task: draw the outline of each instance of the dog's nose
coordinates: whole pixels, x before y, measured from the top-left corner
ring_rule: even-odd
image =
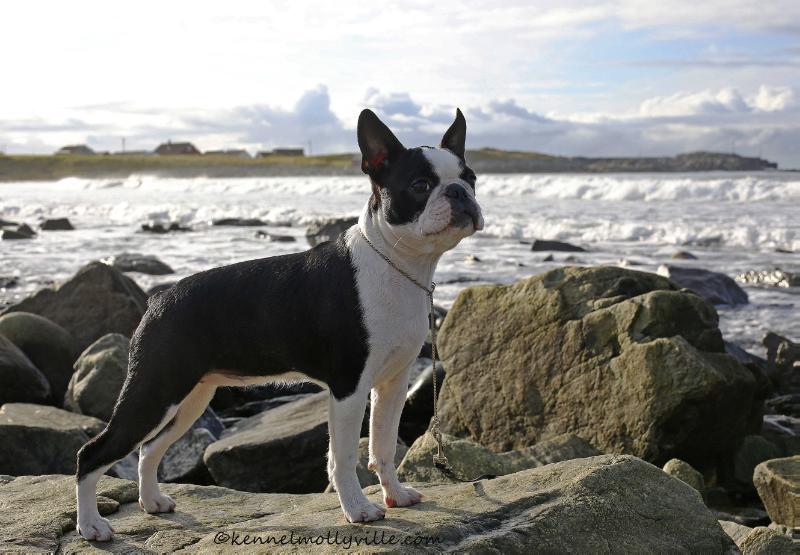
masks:
[[[451,183],[445,188],[444,195],[450,198],[457,200],[466,200],[468,197],[466,190],[460,185],[456,183]]]

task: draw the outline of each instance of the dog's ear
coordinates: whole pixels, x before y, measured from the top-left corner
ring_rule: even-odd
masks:
[[[357,133],[358,142],[362,155],[362,172],[373,175],[395,160],[399,154],[403,152],[405,148],[386,125],[369,109],[364,109],[358,118]]]
[[[461,111],[457,107],[456,114],[456,118],[444,135],[441,142],[440,147],[449,150],[463,160],[465,153],[466,127],[466,121]]]

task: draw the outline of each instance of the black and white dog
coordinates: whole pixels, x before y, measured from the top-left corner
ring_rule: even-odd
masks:
[[[420,502],[421,493],[400,484],[393,465],[399,422],[407,391],[409,367],[418,355],[428,329],[428,301],[426,293],[393,268],[364,239],[422,284],[429,284],[440,256],[483,226],[483,218],[475,197],[475,174],[464,162],[466,123],[460,109],[438,148],[425,147],[406,149],[373,112],[364,109],[359,118],[357,131],[363,170],[370,178],[372,194],[357,224],[336,239],[304,252],[238,263],[190,276],[153,299],[131,341],[128,374],[107,427],[79,450],[77,470],[77,529],[85,539],[109,541],[114,533],[109,521],[99,515],[95,492],[99,478],[115,463],[139,446],[139,503],[147,513],[173,512],[176,503],[158,489],[157,469],[165,450],[187,430],[207,406],[217,387],[302,379],[324,383],[330,391],[328,473],[348,522],[365,522],[383,518],[386,510],[366,499],[356,475],[357,444],[368,397],[372,393],[370,428],[370,468],[377,472],[387,507],[406,506]]]

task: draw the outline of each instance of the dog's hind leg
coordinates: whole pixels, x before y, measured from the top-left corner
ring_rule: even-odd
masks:
[[[176,506],[173,499],[160,491],[157,479],[157,472],[160,461],[169,447],[184,434],[204,411],[214,394],[216,386],[199,382],[180,404],[173,418],[156,436],[140,446],[139,473],[139,504],[146,512],[151,513],[172,512]]]
[[[105,429],[82,447],[77,456],[76,494],[77,500],[77,530],[85,539],[107,541],[113,537],[113,529],[107,519],[100,517],[96,501],[96,489],[99,479],[113,464],[126,456],[144,442],[152,438],[174,417],[179,403],[188,393],[192,385],[165,387],[152,377],[158,373],[139,370],[129,373],[118,399],[111,418]]]
[[[384,518],[385,510],[369,501],[362,491],[356,472],[358,453],[358,443],[369,391],[369,387],[361,383],[353,394],[343,399],[337,399],[331,392],[329,404],[329,422],[330,446],[332,450],[330,454],[329,470],[332,483],[339,496],[341,506],[346,518],[350,522],[366,522]]]
[[[419,503],[422,495],[413,488],[402,486],[398,479],[394,462],[396,450],[399,424],[408,388],[409,368],[374,387],[372,391],[370,426],[370,457],[369,468],[377,473],[383,491],[385,504],[389,507],[402,507]]]

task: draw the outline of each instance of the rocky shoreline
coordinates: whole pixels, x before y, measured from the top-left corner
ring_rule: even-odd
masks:
[[[799,552],[795,531],[800,518],[800,345],[772,333],[765,336],[766,360],[723,341],[714,304],[721,298],[747,303],[736,282],[667,269],[669,277],[619,267],[563,267],[507,285],[482,285],[463,289],[450,311],[437,310],[443,383],[438,402],[448,457],[458,473],[469,478],[489,473],[500,477],[471,484],[456,484],[431,467],[432,373],[429,344],[420,354],[401,423],[397,464],[402,478],[415,484],[427,497],[420,506],[389,510],[386,520],[370,526],[347,526],[326,487],[327,393],[312,385],[221,388],[204,415],[167,453],[158,474],[179,505],[175,515],[145,515],[135,503],[136,454],[116,464],[101,484],[101,512],[115,514],[115,551],[235,550],[242,545],[215,541],[218,533],[277,537],[292,533],[316,537],[329,533],[356,537],[367,532],[440,538],[435,546],[412,545],[416,551],[672,552],[679,551],[766,553]],[[4,309],[0,322],[0,551],[85,552],[93,546],[75,535],[73,474],[77,449],[105,426],[126,372],[128,340],[146,308],[148,296],[131,276],[147,267],[164,272],[163,262],[146,257],[126,256],[88,264],[67,281]],[[349,222],[329,219],[309,230],[309,242],[327,240]],[[362,439],[359,478],[369,494],[376,494],[375,477],[366,467],[366,441]],[[360,551],[398,551],[397,546],[368,545]],[[314,546],[331,552],[347,550],[341,544]]]

